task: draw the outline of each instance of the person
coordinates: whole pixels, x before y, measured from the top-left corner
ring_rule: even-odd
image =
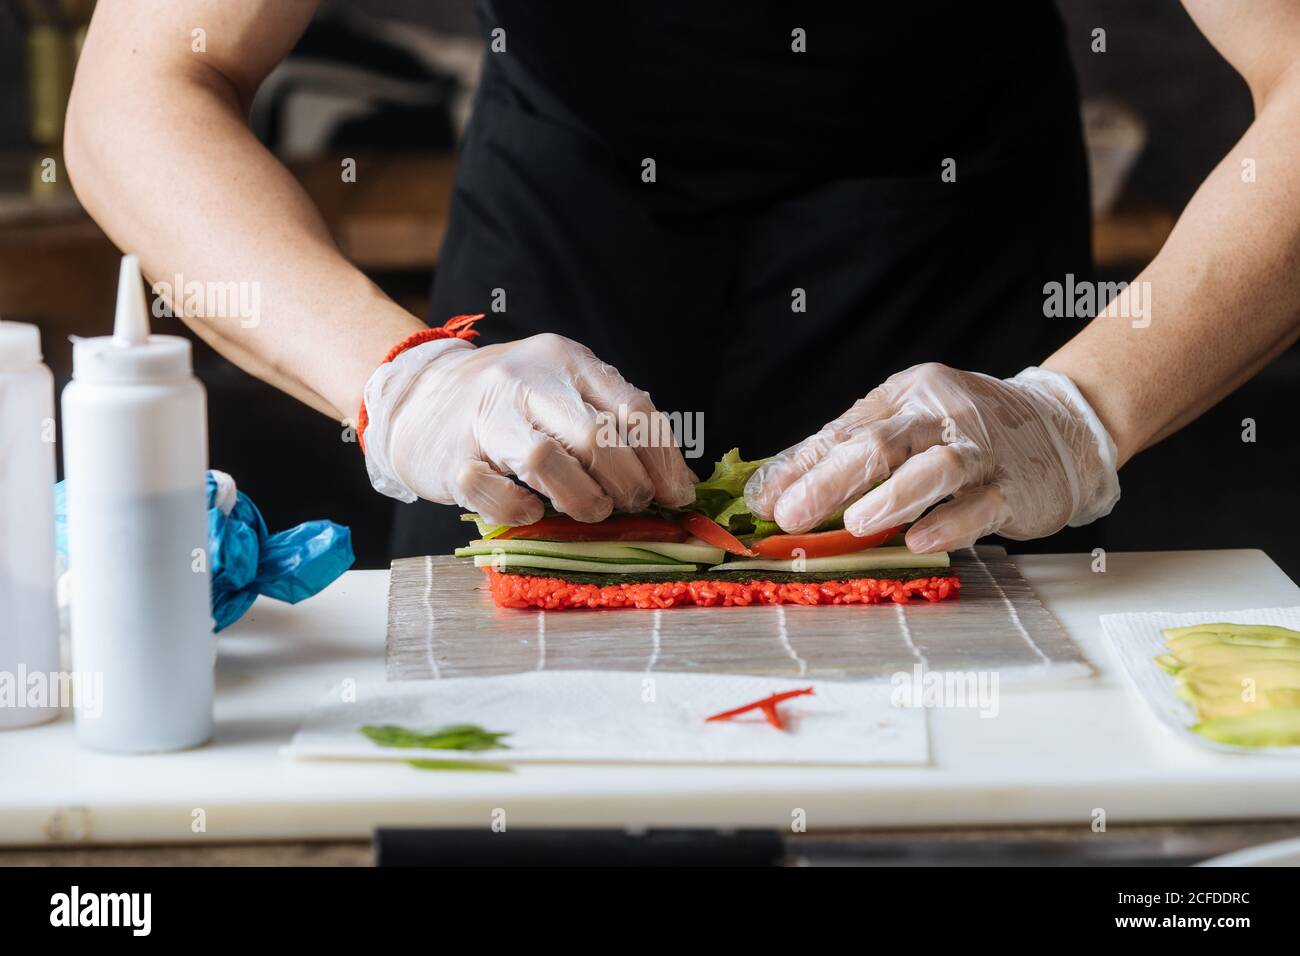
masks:
[[[393,303],[343,257],[293,176],[251,135],[245,118],[258,85],[294,45],[316,9],[313,0],[238,3],[186,0],[160,5],[101,0],[88,32],[68,109],[67,168],[84,206],[118,245],[139,253],[147,275],[258,283],[264,320],[252,329],[217,315],[186,314],[187,324],[233,362],[340,421],[367,407],[366,460],[374,485],[394,497],[459,505],[497,523],[522,524],[540,517],[544,499],[581,521],[690,499],[694,476],[677,447],[600,441],[602,415],[623,408],[654,416],[657,408],[703,414],[708,457],[737,444],[751,457],[785,446],[745,488],[752,510],[798,533],[846,504],[845,526],[863,536],[911,520],[906,543],[918,552],[962,547],[989,533],[1029,540],[1103,516],[1119,497],[1117,470],[1134,455],[1194,419],[1293,343],[1300,329],[1300,4],[1258,0],[1248,18],[1216,0],[1184,0],[1191,17],[1249,85],[1257,114],[1242,138],[1207,177],[1154,261],[1091,322],[1049,318],[1045,289],[1090,275],[1088,194],[1077,98],[1060,19],[1052,4],[756,5],[745,8],[670,1],[633,5],[480,0],[488,50],[456,177],[449,228],[432,291],[432,322],[487,311],[478,347],[462,336],[423,341],[426,325]],[[454,509],[427,509],[403,518],[399,550],[432,552],[457,539]],[[196,24],[206,31],[202,53],[190,42]]]

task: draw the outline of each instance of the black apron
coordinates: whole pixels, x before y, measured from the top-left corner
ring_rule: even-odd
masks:
[[[486,312],[480,345],[555,331],[582,342],[650,394],[660,410],[703,415],[703,454],[687,461],[701,476],[732,445],[751,458],[772,454],[810,434],[896,370],[929,360],[1003,376],[1040,361],[1077,329],[1077,323],[1043,317],[1044,283],[1091,276],[1089,200],[1077,92],[1059,17],[1051,3],[960,4],[832,5],[745,4],[741,9],[709,3],[597,4],[493,0],[479,3],[485,39],[504,28],[505,52],[488,52],[456,176],[449,227],[433,286],[431,323],[462,313]],[[420,503],[398,506],[394,556],[447,552],[467,537],[456,508]],[[805,30],[806,52],[794,52],[795,28]],[[645,181],[646,158],[654,161],[654,182]],[[955,160],[955,182],[940,175]]]

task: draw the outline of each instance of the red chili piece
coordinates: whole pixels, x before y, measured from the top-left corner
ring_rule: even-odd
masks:
[[[791,698],[806,695],[811,695],[815,692],[813,686],[801,689],[778,693],[746,705],[711,716],[706,718],[706,722],[711,721],[729,720],[738,715],[757,709],[761,709],[767,721],[776,728],[783,730],[787,728],[778,711],[778,704]]]

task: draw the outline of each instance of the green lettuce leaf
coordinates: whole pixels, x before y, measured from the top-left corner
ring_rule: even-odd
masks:
[[[750,543],[759,539],[784,532],[774,521],[766,520],[752,514],[742,495],[732,500],[714,516],[715,520],[734,535],[746,537]],[[842,529],[845,508],[840,508],[812,530],[816,532]]]
[[[716,493],[724,493],[729,501],[743,495],[745,484],[758,468],[766,462],[767,458],[751,461],[742,460],[738,448],[733,448],[725,454],[721,460],[716,463],[710,478],[696,484],[697,498]]]
[[[742,459],[738,448],[732,448],[716,463],[709,478],[696,484],[696,500],[690,504],[679,508],[667,507],[653,502],[640,514],[671,519],[685,513],[699,512],[717,520],[734,533],[751,533],[758,528],[767,528],[763,534],[780,533],[775,523],[754,519],[743,502],[744,485],[756,470],[769,459],[765,458],[752,461]],[[478,514],[461,514],[461,521],[475,521],[481,539],[490,540],[504,533],[509,527],[487,524]],[[559,514],[548,501],[544,512],[547,517]]]
[[[735,534],[747,534],[751,532],[753,527],[753,516],[743,496],[732,499],[720,512],[713,516],[717,523]]]
[[[775,522],[762,519],[752,514],[742,495],[733,499],[715,516],[715,520],[734,535],[748,539],[751,544],[754,540],[783,532]]]
[[[745,484],[752,475],[767,459],[748,461],[741,459],[738,448],[732,448],[716,464],[709,478],[696,484],[696,500],[691,504],[679,510],[703,513],[716,520],[726,510],[733,507],[738,499],[742,498]],[[733,513],[739,516],[740,510]]]

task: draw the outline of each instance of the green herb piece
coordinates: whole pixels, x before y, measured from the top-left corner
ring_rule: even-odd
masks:
[[[451,771],[494,772],[512,773],[514,768],[504,764],[479,761],[466,761],[418,759],[406,761],[410,766],[424,770]]]
[[[411,749],[430,749],[472,751],[481,751],[497,749],[509,749],[509,745],[500,742],[510,734],[490,732],[476,725],[468,724],[449,725],[429,731],[418,731],[391,724],[378,725],[365,725],[360,728],[361,733],[380,746]]]

